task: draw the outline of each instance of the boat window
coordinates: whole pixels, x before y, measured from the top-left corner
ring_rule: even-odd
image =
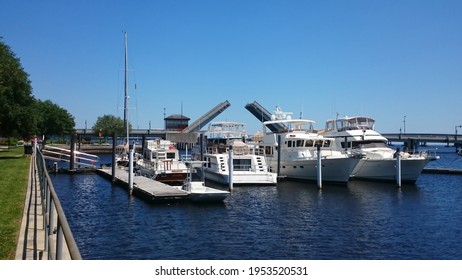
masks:
[[[341,147],[345,149],[346,148],[351,148],[351,142],[341,142]]]
[[[246,171],[251,170],[252,166],[251,161],[251,159],[233,159],[233,169],[239,171]]]
[[[292,141],[287,141],[285,142],[287,147],[292,147]]]
[[[374,123],[375,121],[373,119],[365,117],[359,117],[361,118],[357,118],[357,123],[360,128],[369,129],[373,129]]]
[[[326,125],[325,129],[326,131],[330,131],[334,130],[334,121],[329,121],[325,123],[327,124]]]
[[[330,147],[331,143],[331,141],[329,140],[324,140],[323,147]]]
[[[167,153],[166,158],[169,159],[174,159],[175,157],[175,153],[173,152],[171,153]]]
[[[377,140],[373,140],[369,141],[355,141],[352,143],[352,147],[355,148],[382,148],[387,147],[386,143],[385,141]]]
[[[313,147],[313,140],[306,140],[305,143],[305,147]]]
[[[317,147],[319,147],[317,146],[322,147],[323,143],[323,141],[321,140],[316,140],[315,142],[315,146]]]
[[[297,140],[296,142],[296,146],[299,147],[303,147],[303,144],[304,140]]]
[[[337,127],[338,131],[343,131],[348,129],[348,125],[347,121],[343,120],[337,120]]]

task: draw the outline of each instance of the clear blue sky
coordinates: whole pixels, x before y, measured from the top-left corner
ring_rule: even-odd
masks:
[[[220,102],[228,100],[232,105],[215,119],[244,122],[250,135],[262,128],[257,119],[243,107],[254,99],[271,111],[277,106],[294,114],[316,121],[316,128],[323,128],[325,120],[340,115],[366,115],[376,118],[376,129],[381,132],[399,132],[406,115],[406,132],[453,133],[456,125],[462,125],[462,1],[372,1],[249,0],[95,1],[30,1],[2,0],[0,11],[0,35],[19,58],[32,83],[34,97],[43,100],[49,99],[66,109],[74,116],[78,128],[91,127],[99,116],[111,114],[123,117],[123,57],[124,47],[123,30],[128,33],[130,77],[130,121],[135,128],[156,128],[163,128],[164,107],[167,115],[183,113],[194,121]]]

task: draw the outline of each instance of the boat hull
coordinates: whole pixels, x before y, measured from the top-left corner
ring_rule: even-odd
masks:
[[[152,169],[140,167],[138,167],[138,174],[147,177],[151,178],[157,181],[171,185],[180,185],[186,180],[187,176],[187,171],[185,170],[176,170],[178,171],[173,170],[167,171],[157,171]]]
[[[341,184],[347,184],[353,171],[360,160],[359,158],[353,158],[343,157],[341,158],[336,158],[322,159],[322,167],[321,171],[322,175],[322,182]],[[309,181],[317,181],[317,160],[309,159],[310,160],[303,159],[298,160],[281,160],[280,167],[280,176],[290,179],[304,180]],[[277,163],[275,160],[270,163],[273,171],[277,171]]]
[[[191,192],[189,195],[190,200],[196,202],[221,202],[225,200],[229,195],[229,193],[227,192],[219,192],[221,193],[215,192]]]
[[[277,174],[270,172],[263,173],[245,172],[237,171],[239,172],[233,172],[232,178],[233,184],[244,185],[273,185],[277,183]],[[220,173],[212,170],[205,170],[205,179],[213,181],[222,184],[229,184],[230,181],[229,174]]]
[[[209,187],[205,186],[203,182],[189,182],[189,186],[186,186],[186,188],[189,188],[189,198],[191,201],[198,202],[220,202],[226,199],[230,194],[230,192]]]
[[[396,181],[397,176],[396,161],[395,159],[382,159],[378,160],[370,159],[361,159],[361,160],[353,171],[351,177],[355,179],[386,181]],[[424,168],[431,159],[429,158],[416,158],[412,159],[401,159],[401,181],[408,183],[415,183]]]

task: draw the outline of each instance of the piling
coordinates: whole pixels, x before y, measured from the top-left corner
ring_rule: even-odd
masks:
[[[229,190],[230,192],[233,191],[233,151],[231,147],[230,147],[228,151],[228,158],[229,164],[228,162],[229,178]]]
[[[133,143],[129,145],[129,175],[128,173],[129,189],[130,195],[132,195],[133,191],[133,157],[134,145]]]
[[[117,140],[117,136],[115,132],[113,134],[112,154],[112,158],[111,171],[112,169],[111,182],[114,183],[115,181],[115,177],[116,159],[116,152]]]
[[[317,183],[319,188],[322,188],[322,161],[321,150],[321,146],[319,145],[317,145]]]
[[[74,171],[75,169],[75,133],[73,133],[71,134],[70,149],[70,156],[69,169],[70,171]]]
[[[396,182],[399,188],[400,186],[401,188],[401,157],[399,148],[398,147],[396,154]]]
[[[277,138],[277,176],[279,179],[280,175],[280,170],[281,154],[281,135],[278,135]]]

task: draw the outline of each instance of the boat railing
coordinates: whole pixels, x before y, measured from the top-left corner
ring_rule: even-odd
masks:
[[[171,159],[168,159],[164,160],[148,161],[144,163],[144,167],[149,169],[162,171],[171,170],[180,170],[185,169],[185,161],[175,160]]]
[[[233,170],[236,171],[240,171],[241,173],[250,172],[248,173],[253,173],[256,171],[261,171],[261,168],[263,167],[263,171],[267,172],[267,168],[266,166],[262,166],[256,164],[234,164],[233,166]]]
[[[212,154],[221,154],[228,153],[230,149],[230,147],[219,145],[215,146],[209,147],[207,149],[207,153]],[[233,155],[246,155],[251,154],[250,148],[248,146],[238,147],[234,146],[232,149]]]
[[[56,193],[52,182],[48,173],[45,161],[45,157],[39,149],[35,148],[33,155],[34,158],[32,167],[34,176],[38,176],[42,200],[43,221],[45,237],[44,238],[44,250],[48,255],[48,260],[58,260],[65,259],[80,260],[82,259],[78,248],[68,223],[59,199]]]

